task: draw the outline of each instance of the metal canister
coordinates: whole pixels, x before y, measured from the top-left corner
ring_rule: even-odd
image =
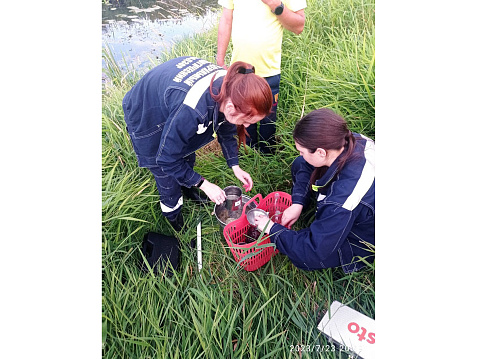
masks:
[[[214,205],[214,209],[213,213],[216,217],[220,225],[221,229],[222,230],[226,225],[229,218],[228,216],[228,212],[225,207],[224,203],[218,205]],[[250,199],[251,198],[243,194],[242,197],[242,204],[241,208],[243,209],[244,206]],[[247,212],[252,209],[257,207],[257,204],[254,202],[252,202],[247,206],[246,211]],[[241,214],[240,212],[239,215],[232,218],[239,218]],[[238,214],[238,212],[235,213]]]
[[[225,188],[224,187],[224,191],[226,196],[225,204],[225,208],[231,213],[233,213],[241,210],[242,206],[242,189],[236,186],[229,186]]]

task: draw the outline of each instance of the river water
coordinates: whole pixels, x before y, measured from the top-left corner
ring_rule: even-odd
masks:
[[[151,59],[157,59],[163,51],[168,50],[175,42],[193,34],[207,31],[217,24],[220,7],[215,0],[102,0],[102,46],[109,49],[119,67],[123,69],[128,68],[140,69],[151,63]],[[103,70],[106,65],[103,58]]]

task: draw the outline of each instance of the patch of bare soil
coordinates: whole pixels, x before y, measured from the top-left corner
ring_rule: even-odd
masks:
[[[202,159],[209,154],[213,153],[217,157],[223,157],[223,155],[221,147],[218,141],[216,140],[215,140],[201,148],[196,151],[196,156],[200,159]]]

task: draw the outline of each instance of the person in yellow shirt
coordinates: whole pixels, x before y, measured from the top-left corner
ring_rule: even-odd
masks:
[[[252,64],[255,68],[256,74],[266,79],[271,88],[273,96],[273,105],[271,114],[261,121],[258,130],[256,123],[246,129],[250,137],[247,141],[249,145],[256,147],[263,153],[269,154],[274,152],[276,125],[276,114],[278,99],[280,79],[281,51],[283,32],[284,28],[296,34],[300,34],[304,28],[306,0],[219,0],[218,4],[223,7],[218,29],[218,43],[216,59],[217,65],[227,68],[225,61],[226,51],[231,39],[233,50],[230,62],[242,61]]]

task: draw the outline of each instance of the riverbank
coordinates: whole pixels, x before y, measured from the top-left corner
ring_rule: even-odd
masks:
[[[112,55],[119,67],[124,71],[128,67],[139,69],[147,66],[151,59],[158,59],[162,51],[168,51],[174,43],[195,33],[202,33],[217,25],[219,7],[216,0],[205,1],[201,0],[193,0],[181,2],[169,0],[162,2],[154,0],[143,0],[137,3],[122,3],[115,1],[102,4],[102,44],[105,51]],[[102,61],[104,67],[106,62]]]

